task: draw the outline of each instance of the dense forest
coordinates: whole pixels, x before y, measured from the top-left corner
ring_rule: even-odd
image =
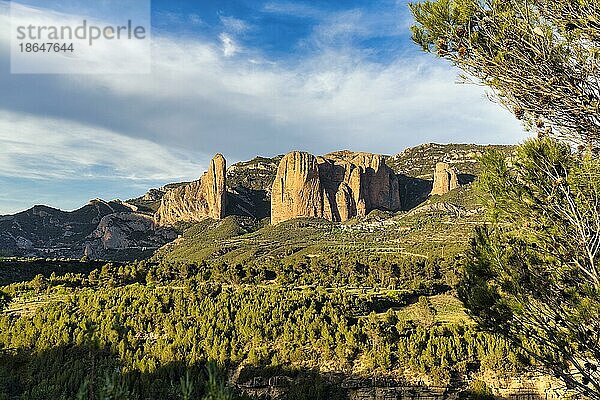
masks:
[[[458,376],[486,369],[511,373],[527,367],[529,360],[515,350],[504,340],[478,330],[451,294],[456,265],[438,260],[426,261],[407,258],[372,258],[361,262],[351,257],[299,259],[296,265],[244,265],[138,262],[127,264],[108,264],[84,273],[76,272],[78,264],[82,269],[87,262],[73,263],[71,272],[56,274],[43,263],[39,263],[40,273],[30,281],[10,283],[1,289],[0,342],[0,398],[9,399],[96,399],[121,398],[126,399],[233,398],[237,393],[223,384],[227,381],[242,384],[256,377],[285,376],[310,387],[290,391],[289,398],[344,398],[343,390],[326,377],[330,372],[349,377],[374,376],[417,377],[422,385],[450,385]],[[321,378],[301,379],[315,374]]]

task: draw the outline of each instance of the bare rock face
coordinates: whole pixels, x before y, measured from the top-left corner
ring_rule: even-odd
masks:
[[[222,154],[217,154],[211,161],[208,170],[201,179],[203,184],[205,185],[206,195],[205,197],[208,203],[209,213],[209,217],[216,219],[220,219],[224,217],[226,202],[227,189],[226,188],[226,161]]]
[[[278,167],[276,176],[272,187],[271,208],[271,222],[274,224],[297,217],[324,217],[324,196],[319,177],[319,172],[316,158],[312,155],[304,152],[292,152],[283,157]]]
[[[84,254],[90,256],[97,256],[102,253],[102,250],[124,250],[142,247],[156,249],[163,245],[169,241],[175,239],[176,233],[169,229],[156,228],[153,220],[151,216],[145,214],[135,213],[125,213],[121,212],[108,215],[102,218],[94,232],[88,236]]]
[[[163,196],[160,207],[155,216],[156,224],[161,226],[168,225],[172,225],[177,222],[197,222],[207,218],[220,219],[224,217],[227,196],[226,185],[226,160],[221,154],[217,154],[211,161],[207,172],[203,174],[200,180],[167,191]]]
[[[373,209],[396,211],[400,209],[400,197],[398,180],[395,174],[385,163],[383,156],[372,154],[343,151],[316,158],[310,154],[297,152],[288,154],[281,160],[272,191],[272,223],[276,223],[297,217],[308,216],[325,218],[332,221],[345,221],[356,216],[364,216]]]
[[[401,208],[400,200],[398,180],[393,170],[387,166],[384,159],[381,155],[366,153],[350,153],[349,160],[350,165],[355,166],[360,172],[360,179],[362,187],[360,189],[362,193],[357,193],[358,202],[364,199],[366,211],[370,211],[374,209],[379,209],[395,211]]]
[[[450,166],[449,164],[441,162],[437,162],[435,170],[433,188],[431,195],[442,195],[447,193],[454,189],[458,188],[458,177],[456,169]]]
[[[327,196],[332,199],[335,195],[336,203],[333,207],[333,221],[344,221],[356,216],[364,216],[369,212],[375,209],[394,211],[399,210],[401,206],[398,180],[393,170],[386,165],[384,157],[376,154],[343,151],[332,153],[320,158],[319,169],[320,177],[326,192],[333,192],[333,196]]]
[[[346,182],[342,182],[339,187],[336,196],[337,213],[340,221],[345,221],[357,215],[356,204],[352,196],[352,191],[349,186]]]

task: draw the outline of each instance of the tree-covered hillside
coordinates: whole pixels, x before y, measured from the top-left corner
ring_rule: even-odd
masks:
[[[204,390],[202,369],[208,361],[215,361],[227,369],[231,384],[243,385],[257,377],[284,376],[292,380],[312,374],[322,375],[322,380],[310,383],[321,385],[322,396],[297,398],[326,398],[325,393],[345,394],[341,386],[331,383],[326,376],[331,373],[342,374],[345,378],[391,376],[402,382],[432,386],[458,384],[458,376],[486,369],[509,373],[525,367],[525,360],[505,342],[487,334],[480,333],[463,311],[461,304],[448,292],[432,283],[441,280],[440,266],[406,260],[404,265],[393,263],[387,266],[401,274],[414,273],[404,284],[374,285],[362,270],[372,266],[354,264],[356,271],[343,271],[345,278],[338,284],[330,281],[325,264],[306,271],[312,285],[302,285],[302,265],[288,265],[289,270],[275,272],[269,281],[265,271],[240,270],[238,266],[195,264],[153,264],[147,262],[118,267],[107,265],[88,274],[54,275],[48,279],[39,276],[29,282],[12,284],[3,288],[3,312],[0,318],[0,347],[3,361],[0,365],[0,394],[3,398],[70,399],[86,387],[94,392],[103,386],[107,376],[129,390],[129,398],[182,399],[178,382],[188,374],[195,383],[194,396],[200,396]],[[320,269],[324,275],[323,280],[315,270]]]

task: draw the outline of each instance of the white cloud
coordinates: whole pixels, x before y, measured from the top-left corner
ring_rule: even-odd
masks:
[[[239,48],[235,41],[234,40],[229,34],[225,33],[221,33],[219,37],[221,41],[223,54],[226,57],[231,57],[235,55],[235,54],[239,52]]]
[[[216,41],[154,35],[152,75],[113,75],[13,76],[6,71],[8,33],[6,16],[0,15],[0,86],[3,90],[0,100],[0,176],[52,179],[111,176],[126,179],[186,180],[198,177],[209,155],[222,151],[230,162],[258,155],[276,155],[296,148],[319,154],[345,148],[391,154],[424,142],[515,143],[526,136],[511,115],[488,101],[481,87],[454,84],[458,72],[432,57],[409,52],[405,57],[382,63],[371,61],[354,48],[323,46],[319,51],[286,63],[270,61],[259,49],[241,49],[231,34],[224,32]],[[342,23],[322,33],[337,36],[355,28]],[[355,14],[358,21],[365,18],[362,14]]]
[[[106,178],[138,181],[182,179],[193,176],[200,176],[207,159],[206,155],[173,150],[147,140],[127,137],[111,131],[96,128],[69,121],[4,111],[0,111],[0,176],[27,179],[79,179],[86,178],[101,179]]]

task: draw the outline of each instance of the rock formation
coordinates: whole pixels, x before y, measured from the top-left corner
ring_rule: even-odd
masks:
[[[438,162],[435,169],[433,187],[431,195],[441,195],[445,194],[459,186],[458,181],[458,176],[455,168],[451,167],[448,163]]]
[[[339,187],[336,194],[336,199],[337,211],[340,221],[344,221],[349,219],[358,214],[357,213],[356,203],[352,196],[352,191],[350,187],[346,182],[342,182]]]
[[[312,155],[304,152],[292,152],[283,157],[278,167],[276,176],[272,187],[271,202],[271,222],[275,224],[296,217],[322,217],[324,213],[324,203],[323,192],[319,177],[319,171],[316,158]]]
[[[358,153],[343,151],[317,158],[307,153],[294,152],[287,155],[281,160],[272,190],[272,211],[271,220],[274,224],[297,217],[305,216],[320,217],[335,221],[345,221],[356,216],[362,216],[374,209],[397,211],[400,207],[400,200],[398,180],[395,174],[385,163],[383,156],[366,153]]]
[[[121,212],[108,215],[102,218],[94,232],[86,238],[86,241],[83,246],[83,254],[91,258],[102,258],[103,256],[110,255],[112,251],[137,251],[136,253],[149,251],[152,252],[177,237],[177,232],[168,228],[156,228],[151,215],[129,212]]]
[[[211,161],[207,172],[203,174],[200,180],[172,189],[166,192],[162,199],[160,207],[155,216],[156,225],[171,225],[177,222],[195,222],[200,221],[206,218],[220,219],[224,217],[227,196],[226,185],[226,163],[225,159],[221,154],[217,154]]]
[[[140,197],[123,201],[105,201],[96,199],[76,210],[67,212],[45,206],[36,206],[28,210],[11,215],[0,215],[0,252],[3,256],[80,258],[84,253],[93,258],[121,260],[141,259],[149,256],[153,249],[178,236],[169,226],[179,221],[194,222],[208,217],[221,218],[227,215],[243,216],[261,220],[270,216],[273,207],[273,223],[300,216],[314,216],[336,221],[343,221],[358,216],[363,216],[375,209],[393,211],[414,209],[426,201],[431,194],[444,194],[458,186],[457,171],[461,172],[461,184],[472,182],[481,171],[476,155],[491,149],[497,150],[508,156],[515,150],[511,146],[447,145],[427,144],[408,149],[392,157],[346,151],[336,152],[320,157],[300,153],[295,156],[287,155],[285,167],[279,165],[284,156],[262,157],[237,163],[230,167],[225,176],[225,160],[218,154],[211,163],[209,171],[194,183],[174,183],[152,190]],[[422,210],[434,212],[452,212],[441,205],[433,205]],[[278,191],[273,200],[271,195],[274,188]],[[435,175],[435,188],[432,193],[433,175]],[[445,160],[445,164],[435,165],[440,160]]]

